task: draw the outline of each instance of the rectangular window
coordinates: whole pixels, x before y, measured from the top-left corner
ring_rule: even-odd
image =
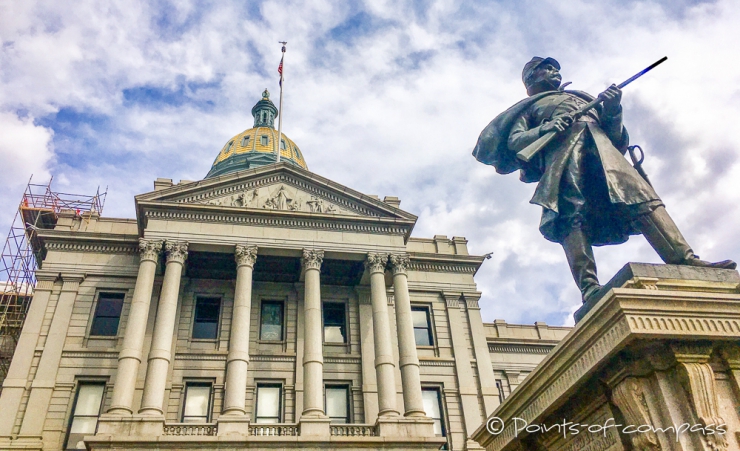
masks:
[[[257,384],[256,415],[256,423],[281,423],[281,418],[282,396],[281,392],[282,388],[280,384]]]
[[[286,144],[285,140],[282,140],[281,138],[281,150],[286,150]]]
[[[433,346],[433,338],[430,317],[428,308],[424,307],[412,307],[412,318],[414,329],[415,340],[417,346]]]
[[[260,340],[269,341],[283,341],[283,303],[275,301],[263,301],[261,305],[260,328]]]
[[[345,304],[336,302],[324,302],[323,307],[324,333],[324,343],[346,343],[346,323]]]
[[[424,409],[427,416],[434,420],[434,427],[435,435],[445,437],[446,433],[444,426],[442,405],[441,403],[440,390],[437,388],[422,388],[422,396]]]
[[[335,386],[325,386],[325,411],[327,416],[331,418],[331,423],[350,423],[349,406],[349,387],[346,385],[339,385]]]
[[[250,136],[244,136],[242,140],[241,145],[242,147],[246,147],[247,146],[249,142]]]
[[[87,449],[82,441],[84,436],[94,435],[97,427],[98,418],[100,413],[104,390],[104,383],[80,383],[78,389],[74,407],[72,413],[67,442],[65,449]]]
[[[268,144],[268,136],[264,135],[262,136],[261,137],[261,145],[263,146],[267,146]]]
[[[220,298],[206,297],[198,297],[196,300],[192,337],[193,339],[217,339],[218,325],[220,313],[220,306],[221,302]]]
[[[185,389],[185,394],[182,418],[182,423],[208,423],[210,418],[211,383],[206,383],[199,382],[195,383],[187,383]]]
[[[93,319],[90,331],[90,336],[116,336],[117,334],[125,293],[104,293],[100,292],[98,296],[98,300]]]

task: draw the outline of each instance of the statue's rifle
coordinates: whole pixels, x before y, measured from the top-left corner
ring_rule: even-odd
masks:
[[[524,162],[528,162],[558,135],[559,131],[550,131],[542,136],[532,143],[517,153],[517,158]],[[616,86],[621,89],[668,59],[665,56],[649,66],[618,85]],[[602,97],[598,97],[571,114],[573,118],[574,122],[580,117],[603,101]]]

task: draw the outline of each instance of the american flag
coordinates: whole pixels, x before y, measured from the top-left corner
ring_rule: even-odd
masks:
[[[284,55],[281,59],[278,69],[278,72],[280,76],[280,80],[279,82],[280,86],[282,86],[283,72],[283,63]]]

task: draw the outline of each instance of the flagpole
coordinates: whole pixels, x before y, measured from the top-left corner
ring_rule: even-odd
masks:
[[[278,131],[279,133],[277,147],[277,156],[276,161],[278,164],[281,160],[282,127],[283,109],[283,84],[284,78],[283,74],[284,70],[284,58],[286,51],[286,46],[287,42],[281,41],[282,46],[281,50],[282,54],[279,70],[280,76],[280,97],[279,101],[278,122]]]

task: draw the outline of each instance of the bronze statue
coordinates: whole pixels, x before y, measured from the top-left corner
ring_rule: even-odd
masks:
[[[539,182],[530,202],[541,206],[543,211],[539,229],[545,238],[563,246],[571,271],[585,302],[598,293],[599,285],[592,246],[624,243],[630,235],[642,233],[664,262],[672,264],[734,269],[737,264],[730,260],[715,263],[702,260],[695,254],[678,229],[650,184],[625,158],[630,139],[622,123],[621,89],[614,84],[598,96],[601,103],[579,116],[573,114],[595,99],[587,93],[561,89],[560,65],[555,59],[535,57],[524,66],[522,78],[529,96],[496,117],[482,132],[473,153],[477,161],[494,166],[498,173],[507,174],[520,169],[520,179],[525,182]],[[539,152],[526,159],[516,155],[549,132],[558,132],[557,136]]]

